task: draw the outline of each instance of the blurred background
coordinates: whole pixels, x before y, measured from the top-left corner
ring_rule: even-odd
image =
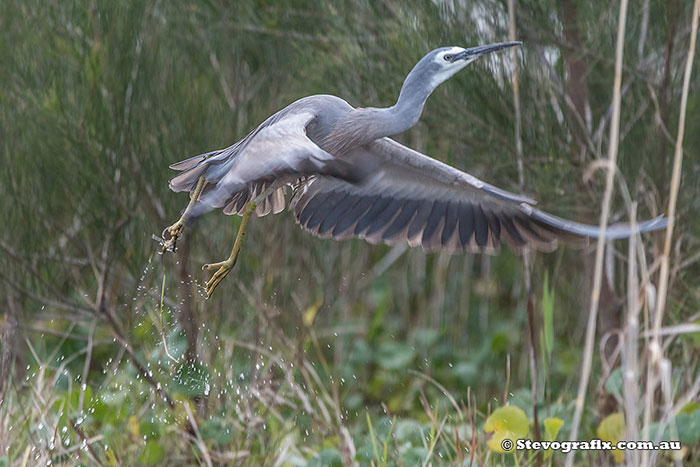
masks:
[[[617,1],[289,1],[6,1],[0,2],[0,214],[0,465],[350,465],[522,465],[563,464],[561,452],[501,454],[493,441],[508,434],[535,439],[570,439],[588,313],[595,247],[531,256],[531,268],[505,248],[498,256],[427,254],[417,249],[315,239],[300,230],[289,212],[252,220],[237,266],[206,301],[200,265],[228,256],[240,218],[212,211],[185,234],[176,254],[160,255],[155,236],[178,218],[189,198],[168,191],[169,163],[230,145],[280,108],[307,94],[335,94],[360,107],[393,105],[407,72],[430,49],[445,45],[474,46],[517,38],[525,43],[514,55],[499,52],[476,62],[437,89],[426,105],[420,124],[397,140],[508,190],[532,195],[544,210],[579,221],[598,223],[606,175],[600,164],[608,152],[619,5]],[[649,337],[665,233],[646,234],[630,249],[627,241],[612,242],[607,249],[592,373],[577,439],[682,439],[683,451],[615,456],[597,450],[578,454],[576,463],[698,462],[700,421],[697,399],[700,298],[700,72],[690,78],[684,158],[673,243],[661,349],[650,359]],[[628,221],[631,199],[641,220],[667,212],[684,71],[690,43],[693,1],[642,0],[630,3],[625,30],[619,153],[610,221]],[[632,350],[623,346],[626,318],[633,312],[640,322]],[[488,415],[505,405],[518,408],[497,422]],[[631,370],[632,384],[623,384],[621,361]]]

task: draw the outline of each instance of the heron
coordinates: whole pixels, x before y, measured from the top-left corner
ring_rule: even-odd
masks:
[[[600,236],[600,227],[566,220],[538,209],[534,199],[506,191],[399,143],[391,138],[417,125],[427,99],[437,87],[478,58],[493,52],[521,45],[521,42],[504,42],[468,48],[453,46],[433,49],[415,65],[405,79],[395,104],[386,108],[355,108],[343,99],[332,95],[315,95],[299,99],[271,116],[239,141],[224,149],[209,152],[169,165],[178,172],[168,185],[175,192],[190,192],[190,201],[179,220],[163,231],[163,250],[175,251],[177,240],[194,219],[210,210],[223,209],[224,214],[242,216],[230,256],[222,261],[203,265],[202,270],[216,270],[206,283],[207,299],[235,265],[250,218],[279,213],[288,205],[300,227],[318,237],[335,239],[360,238],[372,244],[382,243],[392,245],[402,242],[431,251],[496,253],[503,242],[517,253],[527,249],[551,251],[560,243],[580,243]],[[665,228],[667,220],[662,216],[631,226],[620,223],[609,226],[605,235],[611,239],[626,238],[633,234]],[[286,195],[289,187],[292,191],[287,204]]]

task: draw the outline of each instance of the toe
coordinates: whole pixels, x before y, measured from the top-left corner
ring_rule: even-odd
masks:
[[[207,298],[210,298],[213,293],[214,290],[227,274],[228,273],[225,273],[215,278],[214,282],[209,286],[207,288]]]
[[[202,271],[208,270],[212,270],[222,266],[222,263],[220,262],[216,263],[208,263],[203,265],[202,267]]]

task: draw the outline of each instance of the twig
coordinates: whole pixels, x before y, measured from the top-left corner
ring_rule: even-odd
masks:
[[[621,92],[623,53],[628,0],[621,0],[618,25],[613,93],[613,115],[610,128],[610,138],[608,156],[609,164],[600,220],[600,232],[597,244],[593,284],[584,350],[584,358],[582,366],[570,438],[572,440],[578,439],[578,431],[582,415],[589,378],[591,370],[599,301],[602,282],[603,263],[605,246],[605,236],[610,208],[615,173],[614,168],[617,164]],[[566,467],[572,467],[575,454],[572,450],[567,456]]]
[[[86,357],[84,362],[83,371],[81,379],[81,390],[79,400],[78,411],[80,412],[83,410],[85,393],[87,386],[87,380],[88,378],[94,344],[94,336],[96,329],[97,323],[97,319],[94,319],[91,325],[90,331],[88,335],[88,340],[87,344]]]
[[[68,420],[72,428],[85,444],[87,449],[89,453],[96,463],[102,466],[104,465],[99,458],[93,448],[87,437],[81,429],[77,425],[71,417],[68,417]]]
[[[409,373],[419,377],[429,382],[439,389],[443,394],[449,401],[456,410],[460,418],[460,420],[464,420],[464,415],[461,409],[454,398],[448,390],[441,384],[433,378],[429,376],[414,370],[409,370]]]
[[[521,132],[522,134],[522,119],[520,106],[519,85],[519,73],[517,57],[517,48],[511,48],[512,77],[513,97],[515,124],[514,124],[515,144],[519,186],[522,191],[525,183],[524,176],[523,150]],[[515,0],[508,0],[509,24],[509,41],[516,41],[515,8]]]
[[[683,144],[688,95],[697,35],[698,23],[698,17],[700,13],[700,0],[695,0],[693,11],[690,39],[683,82],[677,138],[676,140],[668,209],[668,222],[660,268],[658,292],[653,321],[653,336],[649,347],[651,356],[648,360],[646,397],[644,418],[645,422],[644,430],[645,440],[648,436],[651,416],[652,395],[657,382],[652,370],[652,366],[659,367],[662,360],[660,341],[661,324],[665,307],[669,276],[669,261],[675,218],[676,205],[680,184],[683,154]],[[643,453],[643,462],[653,461],[654,455],[650,460],[647,453]]]
[[[536,344],[535,319],[532,298],[532,283],[531,279],[532,263],[532,251],[526,249],[523,256],[524,262],[524,278],[526,290],[526,307],[529,331],[528,348],[531,389],[531,395],[534,423],[535,440],[540,441],[540,436],[537,404],[538,398],[537,379]],[[522,135],[522,119],[520,103],[518,63],[517,58],[517,52],[514,47],[511,52],[511,60],[513,69],[512,80],[514,112],[515,116],[514,130],[519,186],[521,193],[525,188]],[[509,24],[509,36],[511,41],[516,41],[515,0],[508,0]],[[539,450],[536,455],[536,465],[541,466],[541,453]],[[508,357],[508,365],[507,386],[510,378],[510,357]],[[508,390],[506,386],[506,398]]]
[[[213,464],[206,445],[203,441],[199,429],[188,402],[187,401],[182,404],[186,412],[190,425],[192,428],[196,437],[195,441],[201,452],[208,467],[212,467]]]
[[[165,270],[163,267],[162,276],[161,292],[159,313],[160,317],[160,330],[165,353],[174,363],[179,363],[178,359],[171,355],[167,344],[167,340],[165,334],[164,322],[163,317],[163,305],[165,289],[165,285],[166,277]]]
[[[668,223],[666,231],[663,253],[661,257],[661,263],[658,292],[653,326],[656,334],[660,330],[666,299],[669,275],[669,262],[672,239],[675,222],[676,207],[679,190],[683,156],[683,145],[688,95],[697,35],[698,23],[698,17],[700,13],[700,0],[695,0],[693,11],[692,28],[685,70],[681,99],[678,132],[676,141],[668,210]],[[658,336],[654,336],[652,345],[656,344],[658,350]],[[652,355],[653,358],[658,356]]]
[[[503,405],[507,405],[510,382],[511,363],[510,358],[510,354],[509,352],[506,356],[506,377],[504,393],[503,400]]]
[[[640,310],[638,290],[639,292],[636,256],[637,234],[630,236],[628,248],[627,295],[627,317],[624,329],[624,344],[622,353],[623,369],[623,396],[626,431],[626,440],[633,441],[638,439],[639,392],[637,382],[640,376],[639,372],[638,353],[639,315]],[[630,218],[630,227],[633,232],[636,228],[636,203],[632,203]],[[630,450],[628,460],[631,465],[638,465],[640,461],[639,452]]]

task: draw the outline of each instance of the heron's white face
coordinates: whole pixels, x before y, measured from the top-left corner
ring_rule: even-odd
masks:
[[[431,77],[431,84],[434,88],[451,77],[456,73],[461,70],[477,58],[476,56],[463,59],[454,60],[454,57],[465,50],[464,48],[455,46],[439,52],[434,56],[433,61],[438,66],[438,71]]]

